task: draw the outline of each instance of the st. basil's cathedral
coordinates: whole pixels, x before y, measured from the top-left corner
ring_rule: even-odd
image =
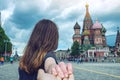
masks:
[[[86,53],[84,54],[87,54],[87,57],[102,57],[106,55],[107,57],[109,50],[108,46],[107,48],[105,33],[106,33],[106,30],[104,26],[97,20],[96,21],[94,24],[93,22],[89,12],[89,6],[90,5],[86,4],[86,13],[84,18],[83,23],[82,33],[80,34],[81,27],[80,26],[77,21],[75,25],[74,24],[74,29],[73,42],[75,41],[79,42],[80,46],[81,45],[89,46],[88,45],[94,46],[94,49],[90,50],[92,49],[88,49]]]

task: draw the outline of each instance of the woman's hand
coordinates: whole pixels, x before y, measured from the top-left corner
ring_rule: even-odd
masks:
[[[40,69],[39,69],[38,73],[37,80],[74,80],[74,78],[73,74],[71,74],[67,77],[69,78],[61,78],[58,76],[53,75],[48,73],[45,73],[44,70]]]
[[[39,69],[38,73],[37,80],[61,80],[61,78],[48,73],[45,73],[44,70],[40,69]]]
[[[52,74],[56,76],[56,75],[62,78],[68,78],[69,76],[69,75],[73,74],[72,64],[71,63],[65,64],[64,62],[60,62],[59,64],[52,68]]]
[[[66,64],[63,62],[58,63],[60,64],[56,64],[55,59],[51,57],[50,57],[46,59],[45,64],[45,71],[50,74],[52,74],[56,76],[59,76],[61,78],[68,78],[69,76],[69,75],[73,74],[72,64],[70,63]]]
[[[54,76],[58,76],[58,77],[62,79],[60,80],[74,80],[73,69],[72,68],[72,64],[70,63],[65,64],[64,62],[60,62],[60,63],[52,68],[52,73]]]

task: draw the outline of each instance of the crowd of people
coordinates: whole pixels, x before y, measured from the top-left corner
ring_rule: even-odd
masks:
[[[0,57],[0,65],[4,65],[5,59],[4,57]],[[14,60],[12,56],[11,58],[10,56],[9,61],[6,62],[10,62],[12,65]]]

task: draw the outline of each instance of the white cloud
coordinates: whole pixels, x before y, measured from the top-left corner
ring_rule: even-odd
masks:
[[[59,44],[58,49],[66,49],[71,48],[71,45],[73,41],[72,42],[72,37],[74,33],[73,26],[74,28],[74,22],[65,22],[67,23],[62,24],[64,23],[59,23],[59,27],[58,25],[59,29],[59,36],[60,36],[59,40]]]
[[[114,31],[108,31],[106,34],[106,36],[116,35],[118,33]]]
[[[26,44],[27,43],[23,42],[22,43],[18,41],[19,42],[14,42],[16,41],[12,42],[14,44],[14,48],[17,49],[17,53],[21,56],[23,55],[24,47],[25,49]]]
[[[16,38],[12,38],[10,37],[12,43],[17,49],[19,54],[20,54],[24,51],[23,50],[25,47],[29,38],[29,34],[30,35],[32,30],[30,29],[26,30],[24,29],[20,30],[22,29],[18,29],[14,26],[12,27],[11,28],[10,32],[11,30],[11,35],[12,33],[15,37]]]
[[[111,0],[89,0],[88,2],[89,6],[89,10],[91,14],[92,15],[96,18],[100,16],[108,15],[109,14],[115,12],[120,12],[118,9],[120,8],[120,1],[118,0],[113,0],[115,1]],[[96,15],[96,16],[95,17],[95,15]],[[111,14],[111,16],[112,16],[112,15]]]
[[[9,18],[13,13],[13,9],[14,11],[15,5],[14,4],[10,4],[11,7],[9,7],[6,9],[1,11],[1,17],[2,25],[4,25],[4,23],[8,18],[9,20]]]
[[[117,23],[112,22],[108,21],[106,22],[104,22],[103,26],[105,27],[107,31],[106,33],[107,37],[109,35],[116,35],[118,25],[117,27]]]
[[[31,11],[34,9],[36,9],[38,13],[32,15],[32,16],[40,14],[39,16],[45,16],[45,18],[51,19],[56,22],[59,28],[60,37],[59,46],[60,49],[65,49],[71,46],[72,44],[72,37],[74,33],[74,32],[73,28],[76,22],[77,21],[80,25],[82,30],[83,25],[83,21],[85,14],[85,4],[88,3],[89,5],[89,11],[91,16],[93,20],[93,21],[98,17],[100,17],[106,15],[112,14],[113,12],[115,13],[119,13],[120,11],[119,12],[120,5],[120,1],[118,0],[33,0],[35,1],[29,0],[20,0],[15,2],[8,6],[10,7],[6,8],[8,9],[2,10],[2,23],[4,24],[9,18],[12,15],[15,8],[19,10],[21,10],[21,12]],[[16,45],[20,53],[22,53],[23,49],[25,46],[28,39],[25,39],[29,37],[30,35],[31,30],[32,32],[32,28],[28,29],[29,30],[21,29],[16,28],[16,26],[10,26],[11,34],[12,34],[16,37],[15,38],[11,38],[13,44]],[[115,23],[109,20],[104,22],[105,21],[101,22],[102,21],[100,18],[100,23],[102,23],[105,28],[109,30],[110,31],[107,31],[106,35],[111,35],[116,33],[110,29],[114,27],[112,26],[116,26],[117,23]],[[113,16],[115,15],[110,15]],[[106,16],[109,17],[111,16]],[[41,14],[42,13],[44,14]],[[98,19],[99,21],[99,18]]]
[[[49,6],[51,2],[51,0],[37,0],[31,1],[33,0],[29,1],[31,0],[18,0],[20,1],[16,1],[16,7],[20,8],[22,11],[27,11],[31,9],[38,9],[40,11],[45,11]]]

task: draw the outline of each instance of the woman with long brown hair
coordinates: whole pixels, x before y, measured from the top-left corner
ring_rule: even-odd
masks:
[[[49,20],[44,19],[40,21],[35,25],[35,26],[28,42],[26,47],[25,48],[24,53],[19,63],[19,80],[37,80],[37,76],[38,72],[39,69],[43,69],[46,72],[51,74],[54,73],[55,75],[59,75],[62,78],[66,77],[64,75],[68,76],[68,72],[67,71],[66,66],[67,65],[63,64],[63,67],[62,67],[58,65],[56,65],[57,63],[56,58],[54,52],[57,49],[58,45],[59,34],[58,33],[58,29],[55,23]]]

